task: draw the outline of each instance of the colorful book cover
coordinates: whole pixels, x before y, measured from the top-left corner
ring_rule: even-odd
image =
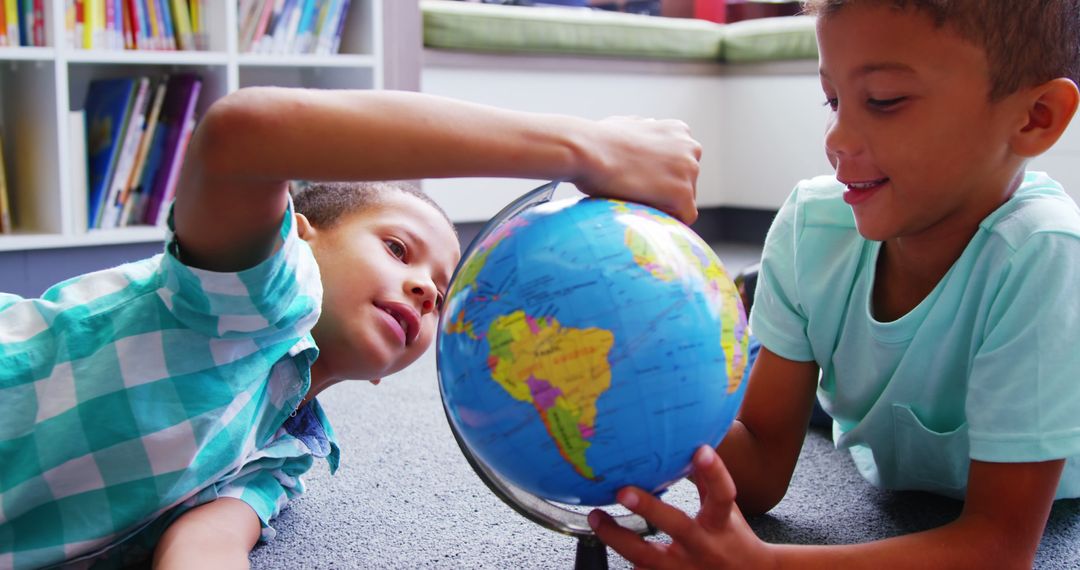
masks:
[[[13,228],[11,208],[11,203],[9,197],[9,192],[6,175],[6,162],[4,159],[4,150],[2,138],[0,138],[0,234],[12,232]]]
[[[96,227],[118,161],[126,124],[135,95],[137,83],[133,78],[96,79],[90,83],[84,107],[86,112],[87,160],[89,179],[88,214],[87,227]]]
[[[202,84],[201,78],[193,74],[178,74],[170,77],[166,89],[166,94],[158,120],[158,128],[165,131],[164,151],[160,166],[154,174],[153,183],[150,187],[146,210],[143,221],[150,225],[158,225],[160,213],[166,205],[171,190],[169,181],[174,181],[180,167],[179,160],[183,152],[184,133],[187,123],[193,119],[196,105]]]

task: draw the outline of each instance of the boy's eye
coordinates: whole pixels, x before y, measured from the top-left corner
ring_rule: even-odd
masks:
[[[383,241],[392,255],[399,259],[404,259],[406,254],[406,249],[403,243],[397,240],[391,239],[387,239]]]
[[[838,98],[830,98],[825,101],[823,105],[829,107],[831,110],[836,111],[838,107]]]
[[[441,310],[443,306],[445,297],[443,293],[439,292],[436,297],[436,303],[435,301],[436,308]]]
[[[887,110],[904,101],[907,97],[894,97],[896,98],[884,99],[877,99],[869,98],[866,103],[871,107],[877,110]]]

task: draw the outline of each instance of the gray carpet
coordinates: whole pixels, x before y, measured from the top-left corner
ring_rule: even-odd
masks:
[[[575,540],[531,524],[498,500],[472,472],[456,445],[447,424],[438,394],[433,350],[416,364],[378,386],[357,382],[337,385],[320,396],[344,448],[339,472],[332,478],[321,460],[307,478],[308,492],[283,512],[274,523],[279,535],[273,542],[257,547],[251,555],[252,568],[570,568],[574,565]],[[882,492],[860,479],[846,453],[834,449],[825,433],[809,432],[788,496],[769,514],[749,521],[759,536],[770,542],[839,544],[867,541],[935,527],[958,516],[960,503],[926,494]],[[1038,568],[1080,569],[1080,500],[1057,502],[1035,561]],[[673,486],[665,499],[686,509],[696,510],[697,498],[693,485],[685,481]],[[629,568],[629,564],[612,552],[608,557],[611,568]]]

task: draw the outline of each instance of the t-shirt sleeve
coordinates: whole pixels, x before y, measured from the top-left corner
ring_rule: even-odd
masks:
[[[260,540],[267,541],[275,538],[276,532],[271,522],[289,502],[304,492],[304,485],[300,477],[312,467],[313,459],[309,454],[304,456],[280,458],[264,458],[252,465],[246,466],[241,474],[218,490],[218,497],[231,497],[244,501],[253,509],[259,518],[262,530]]]
[[[1038,462],[1080,455],[1080,349],[1076,346],[1080,335],[1080,301],[1075,288],[1080,281],[1080,238],[1063,233],[1043,232],[1028,238],[1012,255],[1001,276],[996,295],[989,304],[981,344],[977,347],[973,361],[966,406],[972,459],[991,462]]]
[[[290,200],[279,229],[279,243],[272,255],[255,266],[238,272],[214,272],[186,266],[182,260],[182,247],[173,232],[173,217],[170,211],[166,251],[161,263],[162,283],[159,294],[171,314],[186,326],[210,337],[231,339],[286,336],[299,337],[307,333],[317,321],[321,304],[322,288],[317,265],[309,247],[297,234],[294,222],[293,206]]]
[[[813,361],[813,353],[807,334],[807,317],[799,297],[796,276],[798,201],[799,188],[796,188],[775,218],[766,237],[750,321],[752,332],[765,348],[781,357],[797,361]]]

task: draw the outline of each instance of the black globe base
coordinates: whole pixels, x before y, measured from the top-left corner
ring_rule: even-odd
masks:
[[[575,570],[608,570],[607,548],[601,541],[594,537],[590,536],[579,536],[577,541],[575,563]]]

